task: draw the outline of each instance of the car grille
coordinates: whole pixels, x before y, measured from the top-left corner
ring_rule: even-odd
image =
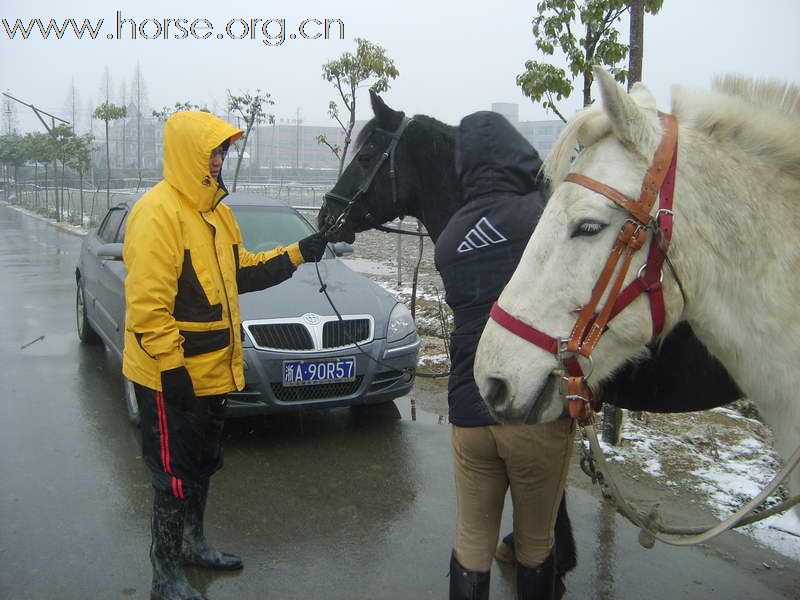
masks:
[[[369,340],[370,332],[370,321],[367,319],[349,319],[351,320],[338,321],[340,320],[325,322],[323,330],[323,348],[330,349],[353,345],[355,343],[362,343]]]
[[[348,396],[354,394],[359,388],[363,380],[363,376],[357,376],[355,381],[351,382],[343,382],[314,385],[285,387],[280,383],[272,383],[271,388],[273,393],[278,400],[286,402],[309,400],[315,400]]]
[[[322,321],[309,325],[298,321],[246,322],[244,326],[257,347],[264,349],[294,351],[333,350],[370,342],[372,338],[372,319],[360,316],[346,317],[341,321],[334,317],[316,317]]]
[[[271,324],[254,324],[247,327],[256,344],[261,347],[288,350],[310,350],[314,349],[313,341],[309,332],[306,327],[299,323],[275,323]]]

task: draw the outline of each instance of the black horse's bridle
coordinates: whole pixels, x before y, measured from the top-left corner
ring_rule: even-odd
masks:
[[[393,208],[402,216],[403,211],[399,204],[397,189],[397,178],[395,164],[395,151],[403,134],[408,126],[413,122],[413,118],[404,117],[398,127],[394,132],[376,127],[370,133],[370,137],[377,131],[390,136],[391,140],[381,157],[351,199],[331,191],[323,195],[322,209],[326,208],[331,204],[336,204],[343,207],[336,219],[329,215],[324,227],[325,236],[331,236],[337,233],[344,225],[352,209],[357,206],[362,212],[363,218],[371,228],[386,232],[420,236],[415,232],[387,227],[378,222],[375,218],[364,206],[357,204],[360,197],[370,189],[378,173],[386,161],[389,160],[389,174],[391,183]],[[359,158],[357,153],[353,160]]]

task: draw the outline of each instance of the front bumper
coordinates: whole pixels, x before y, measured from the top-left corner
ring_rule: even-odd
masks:
[[[244,347],[245,371],[245,389],[229,394],[226,410],[226,417],[235,417],[332,407],[383,403],[406,394],[412,389],[420,342],[416,336],[412,341],[387,346],[385,339],[375,339],[371,342],[360,345],[363,352],[356,347],[345,348],[332,351],[309,353],[280,352]],[[336,382],[298,387],[283,387],[282,382],[284,360],[345,357],[354,356],[356,365],[356,380],[352,382]]]

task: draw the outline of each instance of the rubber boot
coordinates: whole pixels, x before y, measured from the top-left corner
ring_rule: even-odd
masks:
[[[517,564],[517,600],[560,600],[566,591],[562,579],[556,572],[555,557],[552,551],[543,563],[535,567],[528,567],[520,563]]]
[[[489,596],[490,576],[490,572],[471,571],[464,568],[458,561],[453,550],[451,555],[449,580],[449,600],[488,600]]]
[[[183,534],[183,564],[216,570],[224,570],[228,571],[242,569],[243,565],[241,558],[236,555],[220,552],[210,546],[207,542],[204,535],[204,515],[208,493],[208,482],[195,493],[191,495],[187,501],[187,508],[185,518],[185,526]]]
[[[152,539],[150,551],[150,557],[153,569],[153,575],[151,591],[151,600],[207,600],[189,584],[183,571],[181,549],[184,524],[185,502],[166,492],[155,490],[151,531]]]

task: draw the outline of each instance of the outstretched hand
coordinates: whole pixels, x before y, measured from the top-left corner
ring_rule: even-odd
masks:
[[[322,257],[325,251],[326,243],[325,234],[321,232],[318,232],[303,239],[298,242],[299,248],[305,262],[318,262]]]

